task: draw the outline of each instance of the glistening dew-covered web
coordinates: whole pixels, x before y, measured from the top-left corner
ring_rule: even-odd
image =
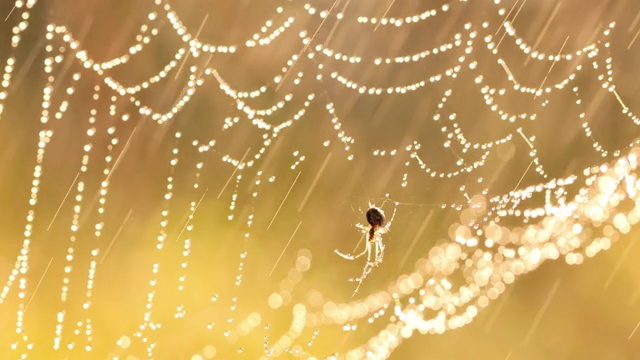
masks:
[[[640,9],[633,1],[411,1],[293,0],[265,1],[153,0],[86,2],[18,0],[0,6],[4,22],[0,29],[0,205],[0,353],[2,358],[63,359],[485,359],[597,358],[632,359],[640,353],[640,273],[634,264],[640,254],[634,247],[640,215],[638,80]]]

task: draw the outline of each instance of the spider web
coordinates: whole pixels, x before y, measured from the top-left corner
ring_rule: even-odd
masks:
[[[2,198],[8,210],[3,214],[0,271],[4,284],[0,294],[2,348],[16,357],[40,358],[53,352],[64,358],[268,358],[281,356],[353,359],[416,355],[400,346],[421,349],[414,340],[473,326],[484,312],[492,312],[482,323],[488,332],[521,275],[544,272],[543,262],[560,259],[575,266],[613,247],[620,238],[630,243],[605,284],[608,288],[632,246],[627,236],[639,219],[636,138],[640,120],[634,113],[632,55],[639,25],[631,4],[602,5],[601,17],[586,16],[580,27],[553,20],[564,11],[579,11],[578,6],[462,1],[410,4],[399,0],[386,3],[267,1],[256,4],[176,4],[158,0],[120,4],[88,3],[72,9],[64,2],[17,1],[4,7],[0,109],[3,132]],[[384,235],[385,262],[372,271],[353,300],[350,279],[360,272],[359,264],[341,260],[332,249],[356,247],[361,233],[353,225],[362,221],[369,200],[397,214],[391,231]],[[540,282],[552,284],[531,324],[524,326],[524,345],[534,340],[542,319],[561,282],[551,275]],[[635,333],[633,318],[624,330],[630,340]]]

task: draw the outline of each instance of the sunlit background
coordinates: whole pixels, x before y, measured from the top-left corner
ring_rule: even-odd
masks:
[[[640,359],[640,251],[635,224],[639,218],[634,141],[639,134],[640,6],[635,0],[317,1],[136,0],[2,1],[0,7],[0,205],[0,359],[227,359],[286,358],[497,359]],[[357,287],[367,256],[349,262],[333,252],[358,253],[364,249],[364,236],[359,228],[370,205],[380,206],[392,222],[382,239],[385,259]]]

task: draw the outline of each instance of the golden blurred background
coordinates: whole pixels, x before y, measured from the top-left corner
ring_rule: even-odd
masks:
[[[80,1],[55,0],[44,2],[1,2],[0,61],[11,77],[0,122],[0,285],[9,284],[26,236],[29,240],[25,298],[20,299],[18,279],[0,297],[0,358],[50,359],[239,359],[264,357],[290,327],[297,304],[304,304],[309,312],[383,293],[403,274],[409,274],[434,245],[452,241],[451,227],[465,221],[468,198],[486,191],[486,198],[573,174],[613,160],[637,138],[638,125],[621,110],[639,109],[640,5],[635,0],[493,1],[301,1],[193,0],[166,2],[147,0]],[[468,325],[439,335],[414,333],[392,352],[389,359],[640,359],[640,250],[635,227],[606,250],[574,267],[560,258],[516,279]],[[360,319],[352,331],[338,324],[307,326],[281,358],[342,357],[380,332],[393,317],[392,306],[373,323]],[[365,260],[346,261],[333,251],[351,252],[363,238],[357,228],[371,202],[395,215],[390,233],[384,234],[385,257],[351,298]],[[420,142],[419,157],[437,173],[446,174],[479,161],[484,151],[445,146],[454,122],[446,120],[452,112],[468,141],[483,143],[506,137],[474,170],[449,177],[426,174],[404,148]],[[590,44],[597,43],[601,67],[611,58],[616,95],[607,90],[586,54],[565,61],[533,60],[518,48],[517,38],[548,54],[573,53]],[[377,95],[348,88],[335,79],[338,75],[370,87],[398,87],[430,79],[457,65],[464,54],[466,62],[459,76],[394,93]],[[243,108],[268,109],[282,100],[284,104],[271,115],[257,116],[270,124],[284,123],[304,107],[307,112],[274,136],[251,120]],[[536,114],[535,119],[504,120],[486,104],[476,78],[481,73],[483,84],[506,92],[495,100],[509,114]],[[576,74],[570,85],[539,96],[518,92],[497,59],[503,59],[518,82],[539,89]],[[172,23],[172,13],[199,42],[221,46],[218,52],[194,54]],[[168,66],[182,48],[183,54],[159,81],[132,95],[110,88],[110,78],[126,87],[142,83]],[[362,17],[403,19],[435,8],[439,11],[423,21],[393,25],[362,24]],[[41,181],[33,183],[41,130],[53,131],[43,155]],[[418,61],[376,65],[375,60],[425,52],[431,53]],[[136,101],[162,114],[176,109],[175,116],[161,124],[151,115],[141,114]],[[221,89],[221,78],[238,92],[261,89],[259,97],[235,98]],[[246,44],[256,34],[263,39],[292,18],[275,39],[253,46]],[[354,63],[324,55],[321,47],[362,59]],[[17,47],[12,47],[12,38],[25,13],[30,15]],[[485,47],[486,35],[500,42],[498,56]],[[97,72],[84,65],[79,49],[102,68]],[[477,31],[477,40],[467,54],[463,53],[469,32]],[[502,226],[526,227],[521,218],[506,219]],[[109,68],[109,60],[128,54],[127,63]],[[459,32],[464,45],[441,51],[442,44],[453,44]],[[49,121],[41,123],[43,102],[50,102]],[[505,18],[518,31],[516,37],[505,35]],[[190,75],[205,79],[190,94]],[[337,131],[327,107],[330,102],[341,125]],[[586,134],[579,114],[584,111],[592,133]],[[375,156],[377,150],[398,149],[397,155]],[[29,206],[33,186],[38,187],[36,206]],[[47,75],[46,60],[61,55]],[[524,206],[542,206],[544,194]],[[43,100],[51,76],[51,99]],[[437,106],[450,90],[444,111]],[[7,59],[15,57],[15,66],[7,70]],[[593,150],[596,140],[608,153]],[[534,156],[545,171],[535,171]],[[308,47],[302,43],[301,35],[312,39]],[[476,61],[478,66],[471,72],[466,64]],[[576,105],[576,85],[583,103]],[[273,138],[258,158],[266,138]],[[64,100],[68,108],[55,115]],[[603,35],[614,21],[610,36]],[[151,322],[144,320],[149,306]]]

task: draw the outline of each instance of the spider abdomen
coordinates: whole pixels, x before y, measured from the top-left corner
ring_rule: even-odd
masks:
[[[381,209],[376,207],[372,207],[367,210],[366,214],[367,222],[373,227],[381,227],[384,225],[385,219],[384,211]]]

